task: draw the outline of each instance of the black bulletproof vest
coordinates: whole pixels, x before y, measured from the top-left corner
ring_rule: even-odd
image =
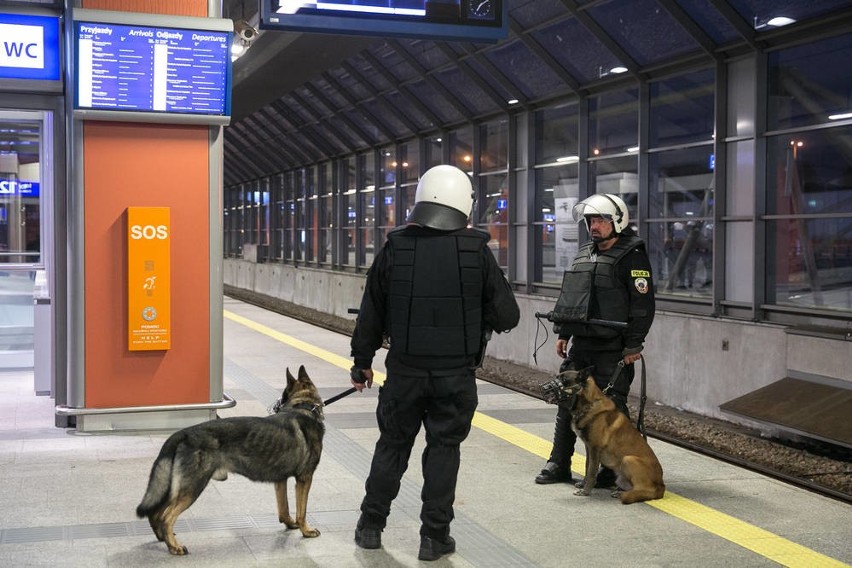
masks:
[[[594,243],[587,243],[581,247],[571,269],[565,272],[561,292],[554,309],[555,315],[569,321],[564,321],[555,325],[554,329],[557,333],[604,338],[613,338],[620,335],[620,329],[586,323],[590,319],[596,319],[620,322],[626,322],[629,314],[628,293],[623,283],[619,282],[615,275],[615,264],[636,247],[644,249],[645,244],[639,237],[622,235],[609,250],[598,253],[596,261],[592,261],[590,254]]]
[[[393,254],[389,299],[388,321],[391,349],[402,363],[415,367],[427,369],[451,368],[465,365],[470,357],[478,354],[482,330],[482,297],[483,279],[482,250],[489,238],[486,232],[467,228],[447,233],[411,226],[393,230],[387,237]]]

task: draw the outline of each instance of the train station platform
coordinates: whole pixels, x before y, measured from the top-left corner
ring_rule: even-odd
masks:
[[[537,486],[533,481],[549,453],[555,409],[540,401],[484,382],[479,385],[479,407],[469,439],[463,445],[452,532],[458,551],[432,563],[418,562],[422,432],[378,550],[359,550],[352,540],[377,432],[375,420],[377,388],[343,398],[325,409],[326,432],[322,460],[315,475],[308,504],[308,521],[323,534],[310,540],[278,524],[273,487],[233,475],[225,482],[212,482],[194,505],[182,515],[176,527],[177,539],[190,550],[188,557],[172,557],[135,512],[147,484],[149,469],[169,432],[82,434],[53,427],[53,400],[33,395],[31,373],[5,372],[0,377],[0,566],[56,566],[115,567],[190,566],[386,567],[427,565],[465,567],[665,566],[736,567],[793,566],[848,566],[852,561],[852,506],[653,439],[649,441],[662,463],[667,490],[665,499],[625,506],[602,489],[580,498],[568,484]],[[224,389],[238,404],[220,415],[264,415],[285,386],[285,370],[305,366],[325,400],[349,387],[349,338],[239,301],[225,298]],[[583,469],[581,442],[573,464],[578,477]],[[381,354],[375,370],[383,371]]]

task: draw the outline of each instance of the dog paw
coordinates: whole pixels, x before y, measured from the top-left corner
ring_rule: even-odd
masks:
[[[320,536],[320,531],[314,528],[308,527],[302,529],[302,533],[303,537],[308,538],[314,538]]]
[[[188,549],[184,546],[180,545],[176,547],[169,547],[169,550],[170,554],[175,555],[181,556],[189,554],[188,553]]]
[[[622,491],[618,490],[614,491],[609,495],[613,498],[620,498],[622,493]]]
[[[575,482],[574,485],[577,488],[582,488],[585,486],[585,482],[582,480]]]
[[[581,496],[586,496],[590,495],[590,492],[585,490],[581,488],[574,492],[574,495]]]
[[[285,517],[283,518],[279,517],[279,521],[281,524],[285,524],[285,525],[288,529],[292,529],[299,528],[299,524],[294,520],[290,517]]]

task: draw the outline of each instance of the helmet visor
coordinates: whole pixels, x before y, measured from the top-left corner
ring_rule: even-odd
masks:
[[[584,221],[587,216],[599,216],[611,221],[613,220],[612,207],[603,207],[607,210],[602,210],[584,201],[574,206],[572,211],[572,215],[575,222]]]

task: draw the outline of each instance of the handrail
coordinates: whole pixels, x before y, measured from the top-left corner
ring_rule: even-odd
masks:
[[[55,410],[57,416],[95,415],[136,413],[160,411],[191,410],[213,410],[230,408],[236,405],[236,400],[223,392],[223,400],[218,402],[181,404],[154,406],[123,407],[105,408],[81,408],[71,407],[64,405],[56,405]]]

